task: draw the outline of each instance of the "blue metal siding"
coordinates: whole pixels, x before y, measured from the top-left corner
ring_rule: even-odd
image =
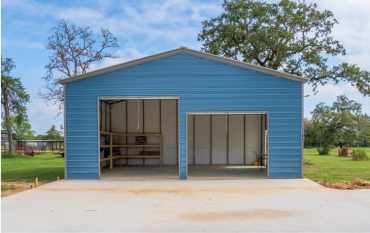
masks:
[[[301,125],[302,82],[273,77],[256,71],[248,70],[189,55],[184,53],[128,68],[114,71],[95,77],[66,84],[66,121],[67,133],[66,137],[67,149],[67,178],[99,178],[98,119],[97,101],[99,96],[179,96],[179,124],[180,178],[186,178],[186,112],[244,111],[263,111],[269,113],[269,176],[275,178],[292,178],[301,177]]]

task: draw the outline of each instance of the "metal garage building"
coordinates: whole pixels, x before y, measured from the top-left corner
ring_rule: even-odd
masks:
[[[274,178],[302,178],[302,154],[303,84],[305,79],[293,75],[208,54],[182,47],[177,49],[102,69],[61,81],[64,86],[65,96],[65,138],[66,178],[71,179],[97,179],[116,170],[116,176],[126,176],[141,173],[154,177],[162,172],[175,171],[174,175],[184,179],[189,177],[222,171],[222,174],[257,175]]]

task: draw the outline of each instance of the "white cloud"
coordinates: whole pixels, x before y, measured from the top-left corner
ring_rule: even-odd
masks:
[[[149,47],[150,45],[159,41],[166,43],[177,45],[182,45],[197,44],[196,38],[200,28],[200,22],[210,15],[215,15],[221,12],[221,6],[220,2],[205,3],[201,1],[175,0],[165,0],[163,1],[152,1],[136,2],[132,5],[128,4],[118,4],[111,6],[115,8],[115,13],[111,14],[108,7],[96,9],[84,7],[78,7],[63,9],[58,9],[55,15],[59,19],[63,18],[77,24],[87,26],[91,26],[98,30],[102,27],[110,29],[113,33],[121,39],[138,44],[137,38],[140,38],[140,47]]]
[[[142,53],[136,49],[134,48],[129,48],[127,49],[121,49],[116,51],[113,55],[115,57],[111,58],[106,58],[99,64],[92,65],[89,70],[90,71],[114,65],[122,63],[139,58],[146,56],[147,54]]]
[[[333,36],[343,44],[347,51],[347,55],[338,57],[338,61],[353,63],[358,65],[363,69],[370,70],[370,1],[366,0],[319,0],[321,1],[316,1],[321,9],[328,9],[332,11],[335,17],[340,23],[334,26]],[[363,112],[370,113],[370,104],[369,97],[364,97],[358,92],[356,88],[346,83],[334,84],[329,84],[318,87],[318,95],[313,95],[311,87],[307,86],[306,85],[305,92],[311,95],[305,99],[305,116],[308,117],[316,104],[323,102],[329,104],[335,101],[336,97],[343,94],[352,99],[362,104]]]
[[[347,51],[348,56],[338,57],[343,61],[352,62],[358,64],[364,69],[370,70],[370,42],[369,44],[370,36],[370,1],[366,0],[322,0],[317,2],[322,9],[328,9],[332,11],[339,22],[335,27],[333,33],[335,38],[342,42]]]
[[[160,43],[175,47],[182,45],[192,47],[199,47],[197,40],[197,34],[200,30],[200,22],[208,17],[218,15],[222,10],[221,5],[222,1],[205,2],[196,0],[173,0],[151,1],[142,1],[114,3],[100,0],[96,5],[81,5],[61,7],[52,2],[42,3],[30,0],[16,0],[12,1],[7,1],[6,7],[16,9],[27,15],[31,15],[35,17],[52,17],[57,20],[61,19],[65,19],[76,24],[84,26],[90,26],[95,29],[106,28],[110,29],[121,41],[132,43],[128,45],[138,46],[138,42],[141,48],[149,49],[155,43]]]
[[[346,55],[346,57],[342,60],[351,63],[356,64],[363,69],[370,71],[370,50],[369,48],[367,52],[365,47],[364,50],[365,51],[358,53]],[[370,38],[369,36],[369,40],[370,42]]]
[[[59,130],[59,126],[63,124],[63,114],[61,114],[59,110],[57,105],[48,104],[44,101],[46,100],[41,99],[35,95],[34,95],[31,102],[28,106],[28,114],[29,118],[32,123],[32,127],[34,131],[38,134],[41,134],[47,131],[52,125],[56,125]]]
[[[98,10],[85,7],[73,7],[75,8],[70,8],[63,10],[61,10],[56,13],[56,17],[59,19],[63,19],[76,22],[88,22],[95,21],[104,20],[105,17],[103,13],[98,11]]]
[[[305,117],[309,117],[311,114],[311,112],[317,104],[323,102],[330,105],[335,101],[337,96],[341,95],[345,95],[349,98],[358,102],[362,105],[363,112],[370,113],[370,106],[368,97],[364,97],[358,92],[356,88],[350,85],[346,84],[337,84],[329,83],[324,86],[318,86],[318,93],[314,94],[311,86],[307,85],[305,87],[305,95],[308,95],[308,97],[305,97]]]

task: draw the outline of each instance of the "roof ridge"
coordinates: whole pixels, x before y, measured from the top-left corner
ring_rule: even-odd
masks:
[[[184,46],[174,49],[140,58],[129,61],[105,67],[82,74],[73,77],[60,80],[59,83],[64,84],[92,77],[117,70],[122,69],[141,64],[178,54],[180,52],[185,52],[195,56],[212,60],[220,62],[226,64],[237,66],[241,68],[254,70],[276,76],[302,82],[308,81],[308,78],[295,75],[265,67],[260,66],[243,62],[229,58],[219,56],[212,54],[191,49]]]

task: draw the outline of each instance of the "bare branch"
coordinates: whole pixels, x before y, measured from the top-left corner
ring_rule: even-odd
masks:
[[[69,23],[64,20],[61,20],[56,27],[52,28],[52,34],[48,39],[47,49],[50,51],[49,62],[45,67],[46,69],[46,74],[43,78],[46,82],[46,92],[42,93],[42,97],[55,103],[60,103],[64,101],[63,92],[61,87],[57,81],[66,78],[70,78],[77,75],[86,73],[92,64],[113,56],[109,50],[119,47],[116,37],[107,29],[101,29],[100,35],[94,34],[90,28],[91,27],[80,27]]]

